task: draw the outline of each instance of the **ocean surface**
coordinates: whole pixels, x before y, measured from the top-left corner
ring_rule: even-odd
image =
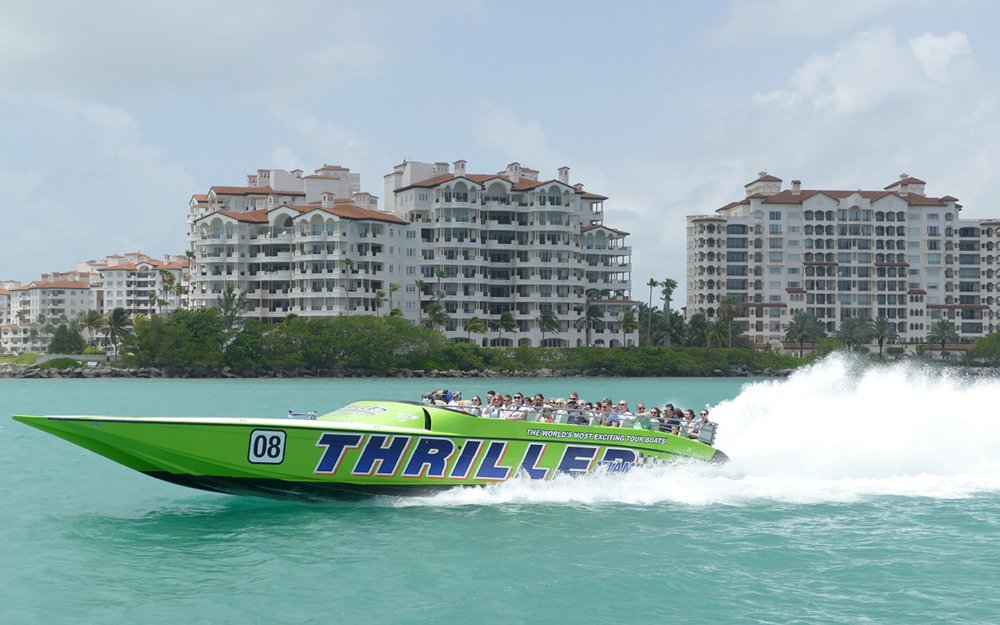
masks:
[[[28,624],[349,623],[583,623],[840,624],[1000,624],[1000,380],[949,377],[911,365],[862,366],[834,358],[785,379],[637,379],[345,380],[0,380],[0,625]],[[377,498],[357,503],[304,503],[228,496],[192,490],[154,480],[10,419],[11,414],[278,416],[290,409],[326,411],[360,398],[416,398],[421,391],[450,384],[470,394],[487,390],[618,398],[699,408],[708,404],[720,425],[717,443],[733,460],[725,466],[686,465],[543,483],[516,480],[494,488],[453,491],[428,499]]]

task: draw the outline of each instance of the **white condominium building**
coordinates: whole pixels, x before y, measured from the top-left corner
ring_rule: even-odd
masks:
[[[622,325],[623,316],[637,305],[631,298],[631,250],[626,243],[627,233],[603,225],[605,196],[584,192],[582,184],[570,185],[568,167],[559,168],[558,179],[538,180],[538,172],[513,162],[496,174],[467,173],[465,160],[453,164],[404,161],[384,177],[386,210],[411,223],[414,237],[406,247],[406,290],[418,297],[424,309],[439,301],[448,317],[443,329],[450,338],[476,341],[485,345],[610,346],[638,343],[638,331]],[[465,324],[475,316],[487,323],[487,332],[474,337]],[[516,330],[503,329],[499,322],[506,311],[516,323]],[[557,327],[543,331],[540,319],[553,315]]]
[[[26,285],[13,287],[7,290],[10,304],[9,322],[0,327],[0,348],[6,352],[20,353],[45,351],[51,338],[51,332],[57,325],[76,320],[82,312],[95,307],[95,292],[87,279],[67,279],[65,274],[43,276],[42,280],[34,281]]]
[[[402,308],[406,317],[417,320],[416,296],[407,297],[400,287],[405,275],[403,248],[413,236],[405,220],[377,209],[377,197],[361,192],[359,175],[339,166],[326,166],[305,177],[301,171],[259,170],[247,177],[247,187],[212,187],[207,194],[194,195],[190,203],[188,240],[193,263],[188,296],[192,307],[214,307],[228,286],[246,294],[250,308],[245,315],[267,320],[280,320],[290,313],[306,316],[332,316],[344,314],[388,314],[392,308]]]
[[[962,340],[973,340],[998,329],[1000,306],[995,293],[1000,289],[995,271],[1000,240],[1000,220],[960,220],[961,206],[953,196],[933,197],[925,195],[925,182],[904,174],[881,191],[809,190],[793,179],[790,189],[782,189],[782,180],[762,172],[758,179],[746,185],[746,197],[715,210],[715,214],[687,217],[687,318],[700,313],[712,321],[726,299],[739,303],[737,322],[752,341],[759,345],[783,339],[785,328],[795,313],[802,311],[819,317],[829,333],[837,331],[844,319],[855,317],[874,319],[883,315],[895,324],[901,341],[924,341],[936,319],[951,319]]]
[[[184,255],[167,256],[161,261],[140,252],[133,252],[80,263],[79,269],[92,271],[99,277],[94,284],[96,291],[96,308],[103,314],[108,314],[116,308],[122,308],[131,315],[139,313],[147,315],[169,312],[183,307],[186,290],[185,283],[189,263]]]

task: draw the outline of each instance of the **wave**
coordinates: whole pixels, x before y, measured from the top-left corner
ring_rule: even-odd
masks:
[[[795,372],[790,378],[747,384],[736,398],[718,403],[711,412],[720,427],[717,443],[733,460],[724,466],[688,464],[641,469],[629,474],[594,475],[583,478],[560,478],[547,482],[516,479],[495,487],[449,491],[430,500],[396,503],[402,505],[463,505],[548,502],[576,504],[612,503],[641,504],[672,502],[689,505],[742,504],[765,500],[799,503],[848,502],[879,496],[961,498],[1000,491],[1000,430],[995,423],[1000,387],[997,378],[973,378],[916,363],[871,364],[838,354]]]

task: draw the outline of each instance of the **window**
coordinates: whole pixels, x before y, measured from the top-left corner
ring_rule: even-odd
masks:
[[[769,219],[772,220],[781,220],[782,218],[782,213],[779,211],[770,211],[769,214]]]

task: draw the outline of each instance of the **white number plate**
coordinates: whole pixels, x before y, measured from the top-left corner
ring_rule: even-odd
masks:
[[[285,431],[271,430],[252,430],[250,437],[248,455],[249,462],[255,464],[279,464],[283,462],[286,436]]]

